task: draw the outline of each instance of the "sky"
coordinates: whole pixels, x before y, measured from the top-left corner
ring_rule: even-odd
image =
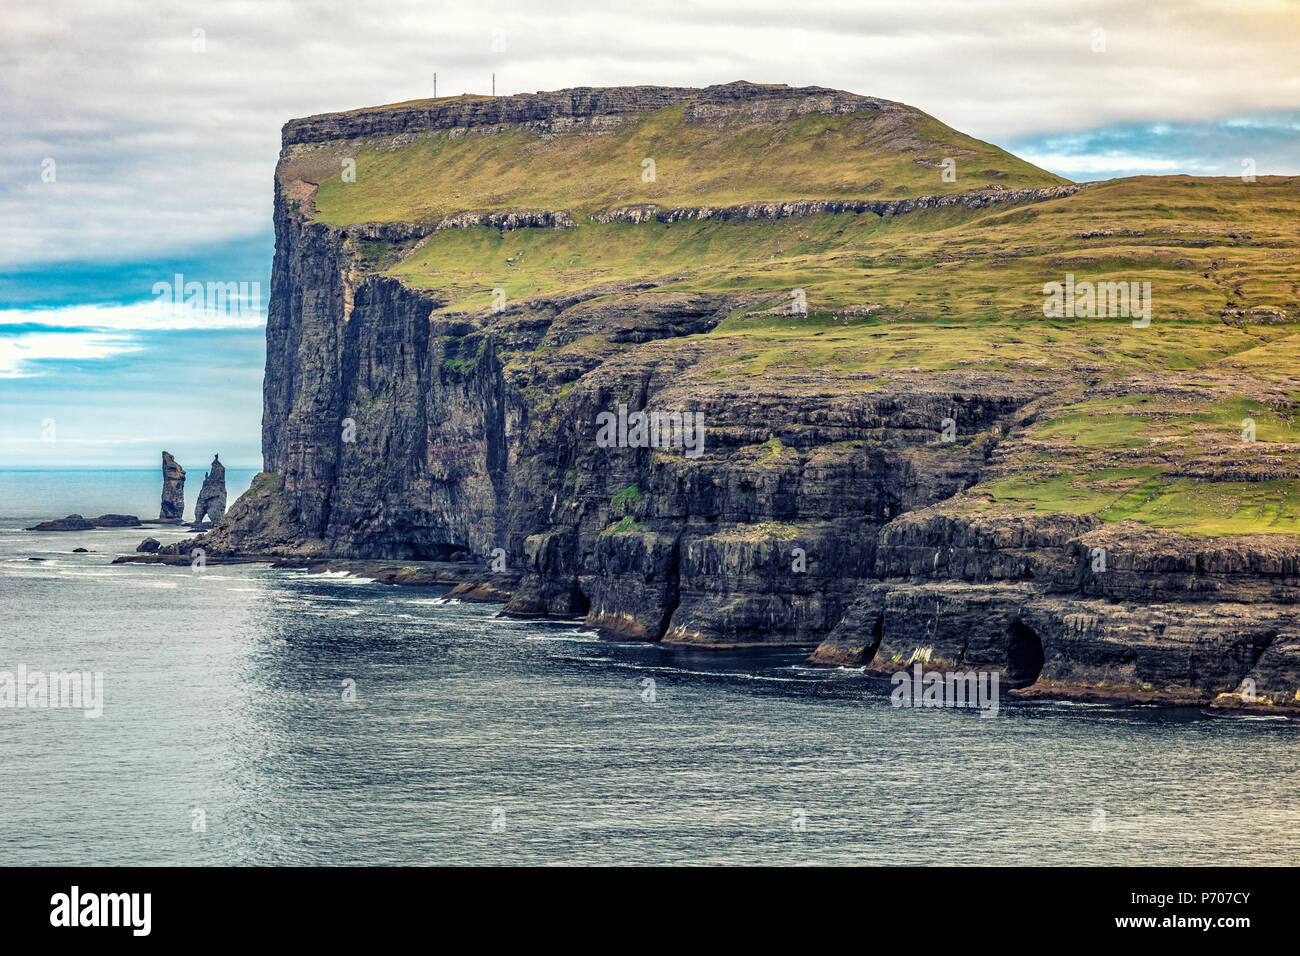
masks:
[[[905,102],[1056,173],[1081,181],[1139,174],[1241,175],[1247,159],[1258,175],[1300,173],[1300,0],[834,0],[713,0],[603,3],[572,0],[473,3],[246,0],[190,4],[171,0],[6,0],[0,63],[0,467],[155,466],[163,447],[201,468],[216,451],[232,466],[259,466],[264,321],[272,252],[271,197],[281,124],[294,117],[431,96],[435,72],[440,95],[488,92],[494,72],[499,95],[569,87],[653,84],[699,86],[742,80],[832,87]],[[168,308],[161,301],[191,282],[245,283],[238,307]]]

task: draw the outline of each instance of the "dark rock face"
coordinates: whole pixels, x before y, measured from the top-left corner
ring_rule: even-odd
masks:
[[[282,137],[284,147],[321,141],[366,136],[393,136],[437,129],[457,129],[514,124],[557,132],[592,124],[595,120],[686,104],[687,117],[743,108],[754,114],[774,118],[799,113],[846,113],[866,109],[906,109],[891,101],[829,89],[812,87],[800,88],[737,82],[700,89],[661,87],[584,88],[497,97],[469,97],[347,113],[324,114],[291,121],[284,126]]]
[[[598,223],[625,222],[637,224],[655,221],[667,223],[695,220],[712,220],[738,222],[808,217],[822,214],[871,213],[882,216],[901,215],[921,210],[958,206],[977,209],[1000,203],[1038,202],[1072,195],[1086,187],[1078,183],[1058,186],[1015,189],[988,190],[891,200],[812,200],[754,203],[719,208],[699,207],[681,207],[666,209],[654,204],[623,206],[592,215],[591,219]]]
[[[1164,692],[1184,700],[1206,701],[1227,694],[1226,707],[1239,705],[1243,686],[1259,701],[1287,707],[1295,702],[1299,674],[1296,655],[1300,640],[1300,542],[1267,534],[1226,541],[1190,538],[1126,522],[1111,526],[1087,517],[1023,514],[1013,516],[945,513],[942,505],[900,517],[879,534],[872,583],[862,589],[848,612],[811,656],[814,664],[867,667],[890,674],[917,658],[956,669],[1000,669],[1016,687],[1040,680],[1057,686]],[[1033,645],[1030,661],[1015,652],[1027,642]]]
[[[158,551],[160,547],[160,542],[156,539],[150,537],[145,539],[137,546],[136,551],[146,553],[154,553]]]
[[[214,523],[224,515],[226,506],[225,468],[215,455],[209,471],[205,476],[196,505],[194,524],[201,524],[209,516]]]
[[[159,519],[166,521],[178,521],[183,519],[185,471],[175,460],[170,453],[162,451],[163,487]]]

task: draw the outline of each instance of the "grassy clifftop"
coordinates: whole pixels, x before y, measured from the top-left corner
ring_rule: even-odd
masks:
[[[953,130],[924,113],[898,104],[833,114],[811,112],[772,117],[743,110],[707,115],[682,104],[627,117],[607,126],[544,135],[524,124],[430,131],[395,149],[391,141],[354,141],[339,149],[339,162],[322,164],[317,153],[304,173],[319,185],[315,200],[317,219],[335,226],[367,221],[427,221],[466,209],[567,209],[577,217],[621,205],[651,202],[665,206],[721,206],[789,199],[893,198],[961,192],[988,186],[1014,188],[1060,184],[1065,181],[990,145]],[[342,158],[356,161],[355,181],[344,181]],[[956,180],[946,181],[942,174],[946,158],[955,161]]]

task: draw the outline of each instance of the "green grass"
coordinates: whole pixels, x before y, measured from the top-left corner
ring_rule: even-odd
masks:
[[[1147,417],[1135,415],[1101,414],[1080,412],[1052,420],[1035,431],[1037,435],[1044,438],[1060,437],[1079,445],[1102,448],[1132,448],[1145,446],[1149,442],[1141,434],[1151,422]]]
[[[996,500],[1015,502],[1031,510],[1050,512],[1067,512],[1077,514],[1095,514],[1110,506],[1117,496],[1114,490],[1098,489],[1081,480],[1077,474],[1067,473],[1046,478],[1031,476],[1013,478],[980,487]]]
[[[1151,469],[1138,468],[1123,476],[1084,475],[1067,473],[1047,478],[1008,479],[979,487],[998,501],[1012,502],[1027,510],[1095,515],[1107,522],[1131,521],[1197,535],[1212,536],[1260,533],[1300,534],[1300,479],[1284,479],[1255,482],[1227,481],[1200,481],[1187,478],[1168,479],[1150,475]]]
[[[1300,188],[1288,180],[1246,184],[1172,177],[1160,187],[1143,178],[1097,185],[1072,197],[1027,206],[977,211],[942,209],[886,218],[865,214],[727,224],[715,222],[585,225],[566,230],[526,229],[505,233],[487,228],[443,231],[388,271],[414,287],[439,290],[453,309],[488,310],[493,288],[503,288],[512,303],[564,292],[650,281],[661,291],[758,295],[768,307],[787,306],[793,289],[804,288],[815,332],[830,332],[834,323],[858,328],[865,316],[878,322],[933,324],[961,346],[961,333],[984,324],[1003,325],[996,340],[970,354],[950,349],[949,365],[998,362],[1005,358],[1106,365],[1115,351],[1158,370],[1191,370],[1228,358],[1253,374],[1269,379],[1278,354],[1269,345],[1295,333],[1289,325],[1226,326],[1219,315],[1231,302],[1234,306],[1278,309],[1300,317],[1296,280]],[[1062,280],[1067,272],[1092,281],[1150,281],[1154,303],[1151,327],[1136,330],[1124,318],[1048,320],[1042,315],[1044,283]],[[1190,198],[1176,219],[1149,220],[1143,208],[1159,190]],[[744,332],[757,328],[742,315],[720,326],[715,334]],[[1182,336],[1187,321],[1211,323],[1215,335]],[[924,348],[915,364],[929,366],[944,360]],[[799,332],[796,322],[769,319],[770,328]],[[1079,329],[1107,330],[1105,337],[1078,339]],[[1250,232],[1249,245],[1228,236],[1233,228]],[[1146,226],[1138,235],[1119,235],[1136,221]],[[1081,238],[1106,225],[1115,235]],[[767,362],[734,371],[763,373]],[[842,356],[824,354],[823,361],[837,362]]]
[[[1179,479],[1170,483],[1144,488],[1143,493],[1127,496],[1100,515],[1106,521],[1129,520],[1185,532],[1213,536],[1256,533],[1300,533],[1300,480],[1276,480],[1257,482],[1195,481],[1191,479]]]
[[[644,495],[636,484],[632,484],[612,497],[610,503],[611,512],[615,514],[624,514],[634,506],[643,500]]]
[[[1207,377],[1203,394],[1179,392],[1164,396],[1141,393],[1108,397],[1062,405],[1064,414],[1027,427],[1010,451],[1010,464],[1024,473],[975,487],[977,491],[1033,511],[1090,514],[1109,522],[1129,520],[1191,534],[1300,533],[1300,479],[1229,480],[1235,472],[1254,470],[1263,461],[1265,470],[1276,470],[1279,455],[1295,456],[1293,446],[1300,438],[1292,409],[1238,396],[1222,398],[1217,393],[1240,382]],[[1242,419],[1256,422],[1255,441],[1243,441]],[[1107,463],[1135,461],[1139,464],[1105,467]]]
[[[783,541],[796,540],[799,536],[800,530],[798,526],[789,523],[772,521],[768,521],[752,525],[747,528],[750,537],[765,538]]]
[[[639,531],[641,527],[640,523],[632,516],[625,516],[617,522],[610,525],[601,532],[602,535],[618,534]]]
[[[1300,443],[1300,427],[1295,412],[1289,410],[1285,413],[1265,403],[1242,398],[1233,398],[1213,403],[1206,412],[1185,415],[1188,422],[1207,425],[1239,439],[1244,429],[1244,421],[1249,420],[1255,424],[1255,441],[1265,443]]]
[[[850,114],[817,114],[759,123],[746,118],[706,123],[688,121],[684,105],[653,111],[594,136],[587,129],[545,138],[524,129],[463,134],[432,133],[396,150],[387,142],[339,147],[356,162],[356,182],[342,182],[339,160],[326,161],[317,153],[281,171],[286,180],[301,176],[320,185],[315,200],[318,219],[334,226],[366,221],[426,221],[461,210],[518,208],[569,209],[577,215],[621,205],[651,202],[666,206],[733,205],[747,202],[797,198],[886,198],[965,191],[995,184],[1015,188],[1064,181],[991,145],[964,135],[917,110],[864,110]],[[957,181],[943,182],[940,163],[949,156],[957,160]],[[655,161],[655,182],[643,182],[643,159]]]

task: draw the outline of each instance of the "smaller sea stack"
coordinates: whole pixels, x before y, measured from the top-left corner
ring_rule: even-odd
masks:
[[[206,515],[215,523],[225,514],[226,505],[225,468],[215,454],[210,469],[205,478],[198,498],[194,520],[196,524],[202,523]]]

